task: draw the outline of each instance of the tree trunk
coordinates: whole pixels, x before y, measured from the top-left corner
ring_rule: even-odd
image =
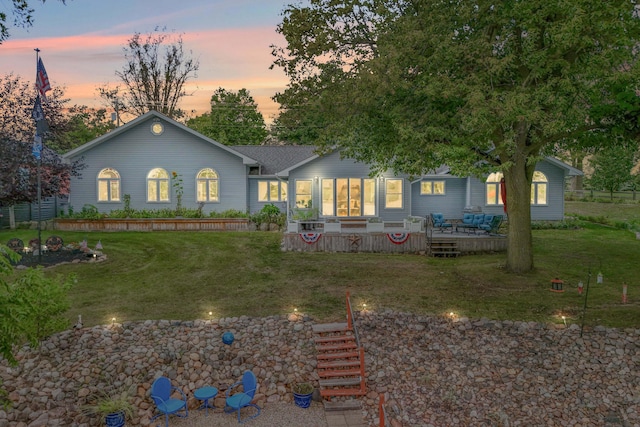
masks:
[[[504,171],[505,180],[507,191],[508,239],[506,270],[515,273],[524,273],[533,269],[533,255],[530,200],[531,196],[531,178],[533,170],[528,171],[525,158],[515,159],[512,167]]]

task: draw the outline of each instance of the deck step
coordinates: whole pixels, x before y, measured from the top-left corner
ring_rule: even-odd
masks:
[[[321,390],[320,394],[324,397],[343,396],[361,396],[366,394],[365,390],[359,388],[345,389],[327,389]]]
[[[314,342],[319,344],[346,341],[355,341],[355,336],[351,335],[343,335],[339,336],[330,336],[316,337],[314,338]]]
[[[354,367],[360,367],[360,361],[358,360],[344,361],[346,360],[337,360],[339,361],[325,362],[319,362],[317,365],[317,369],[328,369]]]
[[[323,379],[319,380],[320,387],[344,387],[355,386],[360,385],[361,381],[360,377],[352,377],[348,378],[337,378]]]
[[[354,342],[350,342],[348,343],[337,344],[325,345],[317,346],[316,348],[319,352],[347,350],[356,349],[357,347],[356,343]]]
[[[324,401],[324,407],[326,411],[333,411],[354,410],[358,410],[362,409],[362,405],[360,401],[354,399],[350,399],[345,401]]]
[[[361,374],[360,369],[340,369],[338,370],[326,370],[317,372],[319,377],[324,378],[335,377],[358,376]]]
[[[345,332],[350,330],[347,323],[330,323],[326,324],[317,324],[312,326],[312,332],[320,334],[324,333],[337,332]]]
[[[348,359],[356,357],[359,357],[359,353],[354,351],[352,352],[334,352],[317,354],[317,360],[336,359]]]

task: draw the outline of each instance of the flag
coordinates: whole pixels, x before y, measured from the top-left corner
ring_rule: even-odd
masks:
[[[37,66],[36,87],[43,100],[47,102],[45,93],[51,89],[48,76],[42,60],[43,59],[39,58]]]
[[[41,155],[42,147],[42,139],[40,135],[35,135],[33,144],[32,151],[33,156],[37,159],[40,159]]]
[[[32,112],[32,117],[36,123],[36,134],[43,135],[48,129],[48,125],[45,118],[44,113],[40,99],[39,94],[36,98]]]

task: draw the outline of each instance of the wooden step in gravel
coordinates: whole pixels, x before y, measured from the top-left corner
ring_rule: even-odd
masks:
[[[359,357],[359,353],[355,351],[352,351],[348,352],[339,352],[321,353],[317,354],[317,358],[320,362],[320,360],[335,359],[350,359],[355,357],[355,358]]]

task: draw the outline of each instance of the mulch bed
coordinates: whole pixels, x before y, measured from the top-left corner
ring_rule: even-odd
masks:
[[[30,253],[26,254],[23,254],[22,258],[16,263],[14,265],[18,266],[33,267],[40,265],[46,267],[53,266],[61,263],[70,262],[74,262],[74,260],[79,260],[75,262],[85,261],[94,256],[80,251],[63,250],[54,252],[52,251],[44,252],[41,257],[38,254],[34,255]]]

